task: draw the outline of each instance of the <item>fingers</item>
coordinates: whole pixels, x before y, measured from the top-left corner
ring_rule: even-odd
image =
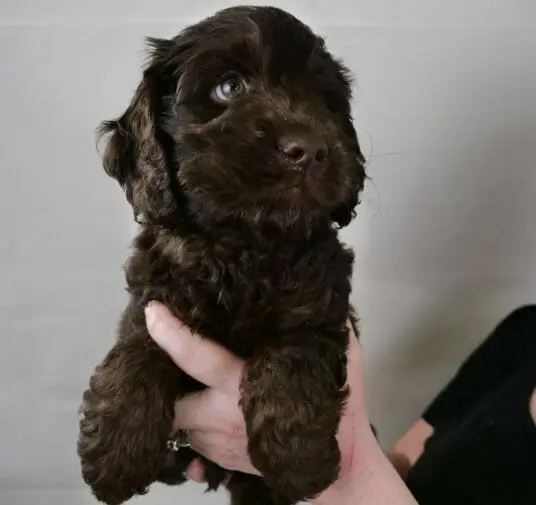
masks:
[[[189,394],[180,399],[175,405],[175,412],[173,430],[183,429],[184,430],[207,430],[215,427],[210,416],[207,415],[207,409],[211,410],[210,398],[207,398],[210,390],[206,390]]]
[[[198,483],[202,483],[206,482],[205,473],[206,469],[203,463],[199,459],[195,459],[189,466],[186,471],[186,473],[189,479]],[[231,475],[232,474],[228,474],[226,478],[224,479],[223,483],[224,487],[228,485]]]
[[[195,459],[188,467],[186,471],[188,478],[196,482],[201,483],[205,481],[205,468],[203,464],[199,459]]]
[[[228,391],[236,390],[241,378],[243,363],[240,359],[221,346],[192,332],[179,320],[173,316],[165,306],[156,302],[151,302],[147,307],[145,312],[148,331],[157,344],[163,349],[184,372],[207,386]]]
[[[211,388],[203,391],[188,394],[179,400],[175,406],[175,420],[173,429],[198,430],[213,430],[221,428],[221,426],[233,413],[228,411],[234,407],[239,413],[238,406],[238,399],[235,405],[229,405],[230,401],[229,396],[224,396]]]
[[[189,433],[189,440],[191,448],[197,453],[227,470],[236,471],[256,475],[260,475],[258,470],[251,463],[247,449],[247,440],[245,437],[237,439],[231,439],[226,434],[217,432],[193,431]],[[194,468],[194,472],[197,472],[197,468]]]

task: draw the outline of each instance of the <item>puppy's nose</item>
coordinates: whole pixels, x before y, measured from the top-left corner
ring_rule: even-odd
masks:
[[[279,139],[278,146],[279,150],[285,155],[289,162],[300,168],[305,168],[311,165],[321,165],[327,158],[329,153],[327,144],[320,138],[312,134],[295,134],[284,136]]]

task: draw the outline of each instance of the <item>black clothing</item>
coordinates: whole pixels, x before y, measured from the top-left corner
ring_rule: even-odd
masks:
[[[426,443],[425,450],[408,475],[407,485],[420,505],[536,505],[536,425],[530,414],[529,403],[536,386],[536,306],[527,306],[516,310],[500,323],[494,331],[465,361],[451,381],[430,404],[423,414],[424,420],[434,427],[434,433]]]

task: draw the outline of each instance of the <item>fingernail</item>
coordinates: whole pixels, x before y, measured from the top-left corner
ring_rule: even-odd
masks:
[[[156,322],[157,316],[157,303],[153,301],[150,301],[146,306],[144,312],[145,312],[146,322],[148,326],[152,326]]]

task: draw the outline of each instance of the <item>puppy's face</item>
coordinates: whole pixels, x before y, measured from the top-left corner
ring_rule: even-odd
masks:
[[[349,223],[365,178],[363,159],[350,116],[351,89],[345,68],[331,57],[322,40],[294,17],[278,9],[263,7],[235,7],[223,11],[185,30],[173,40],[151,40],[152,52],[149,66],[130,106],[119,120],[105,123],[104,129],[113,132],[104,159],[105,169],[124,186],[135,211],[154,221],[171,216],[177,219],[189,218],[206,225],[237,218],[250,226],[269,222],[285,227],[304,219],[328,218],[342,226]]]

